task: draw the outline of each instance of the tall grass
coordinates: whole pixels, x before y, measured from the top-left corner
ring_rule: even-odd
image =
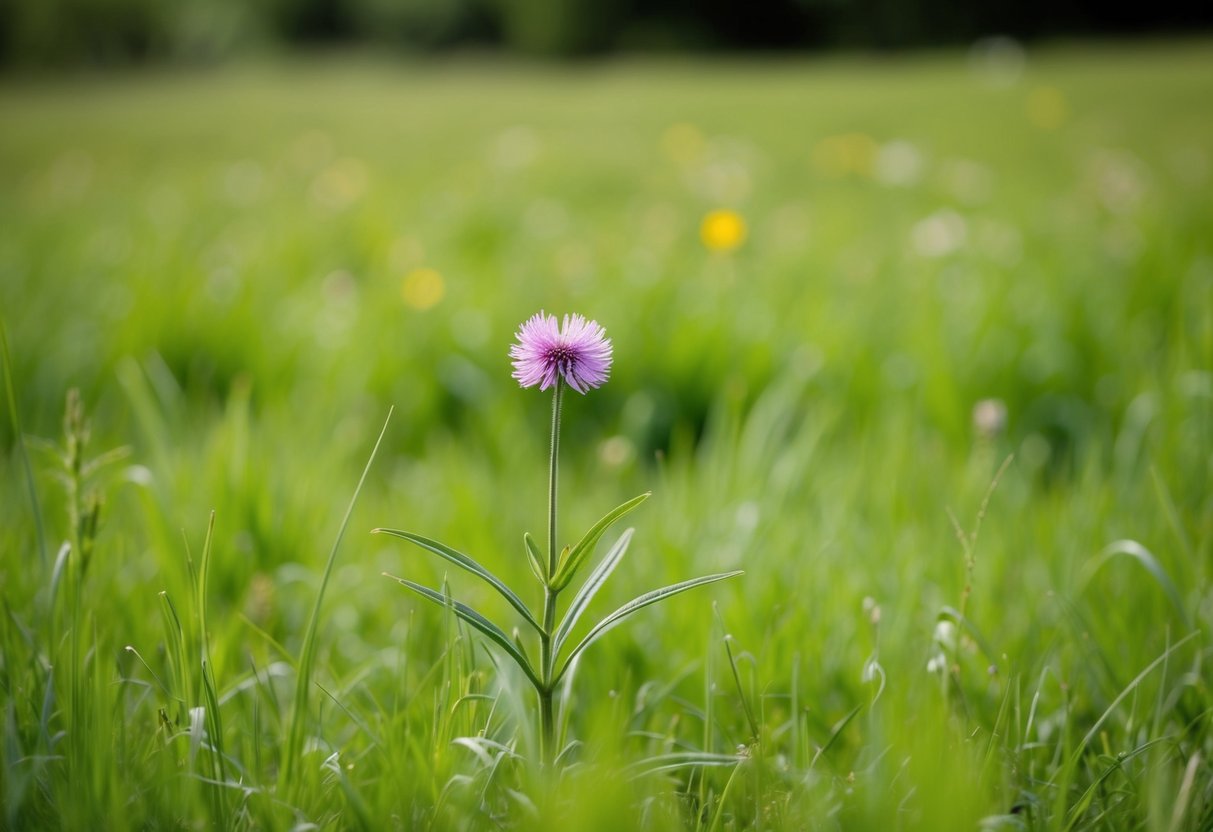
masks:
[[[390,66],[349,60],[204,72],[0,85],[0,312],[7,332],[0,488],[0,694],[5,828],[515,828],[1199,830],[1213,822],[1208,641],[1213,504],[1213,253],[1209,242],[1213,80],[1205,42],[1144,47],[1058,48],[1031,53],[1022,75],[993,76],[961,56],[710,64],[614,63],[563,70],[470,64]],[[367,531],[388,519],[473,553],[510,587],[528,585],[523,536],[545,518],[547,404],[514,388],[505,351],[516,323],[538,308],[587,312],[606,326],[617,348],[611,385],[566,402],[562,524],[588,529],[604,506],[650,490],[628,558],[587,614],[595,620],[649,587],[742,567],[746,575],[645,610],[585,656],[555,691],[569,747],[555,793],[536,778],[533,703],[519,670],[448,610],[408,599],[380,573],[399,575],[516,624],[517,613],[482,584]],[[698,224],[714,208],[737,210],[750,232],[735,253],[706,251]],[[1006,405],[1006,425],[973,424],[973,405],[992,396]],[[398,408],[369,469],[366,460],[388,407]]]

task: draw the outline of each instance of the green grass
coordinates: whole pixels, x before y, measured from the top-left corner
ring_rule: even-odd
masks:
[[[0,692],[4,828],[357,828],[1202,830],[1213,821],[1210,563],[1213,552],[1213,68],[1209,42],[1035,50],[1013,84],[993,85],[961,55],[803,61],[605,63],[546,68],[472,61],[396,65],[349,58],[182,73],[0,82],[0,307],[8,341],[0,487]],[[470,553],[517,590],[531,585],[522,534],[544,537],[549,397],[515,387],[506,355],[516,325],[538,309],[582,312],[604,324],[617,350],[610,384],[565,402],[561,525],[572,541],[608,508],[648,489],[629,554],[579,630],[642,591],[696,575],[742,568],[746,574],[647,609],[586,652],[563,702],[566,738],[581,741],[555,794],[534,773],[536,704],[520,674],[477,634],[380,573],[442,587],[444,563],[369,529],[405,528]],[[717,207],[741,213],[750,235],[731,255],[704,250],[698,223]],[[450,573],[451,595],[513,625],[523,620],[478,580]],[[390,406],[396,409],[330,567],[325,562]],[[990,396],[1006,403],[1006,430],[984,437],[972,426],[973,405]],[[62,428],[68,389],[78,388],[92,434]]]

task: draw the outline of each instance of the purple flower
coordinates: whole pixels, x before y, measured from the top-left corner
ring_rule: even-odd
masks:
[[[542,391],[555,384],[560,375],[571,388],[583,394],[589,389],[599,387],[607,380],[612,360],[612,346],[603,329],[596,321],[588,321],[581,315],[565,315],[562,326],[558,328],[556,317],[547,315],[541,311],[525,322],[516,335],[518,343],[511,346],[510,353],[514,368],[513,376],[524,388],[539,384]]]

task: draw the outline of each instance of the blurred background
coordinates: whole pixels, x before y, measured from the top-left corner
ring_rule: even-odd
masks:
[[[505,356],[517,325],[537,310],[581,312],[600,321],[616,341],[615,380],[583,401],[568,428],[590,451],[570,458],[596,481],[645,484],[665,454],[690,454],[721,419],[745,417],[769,389],[781,389],[797,429],[827,432],[842,470],[863,454],[936,454],[967,488],[984,488],[993,470],[968,470],[976,446],[1016,453],[1026,481],[1053,488],[1089,470],[1141,477],[1152,441],[1167,454],[1181,495],[1206,480],[1207,458],[1183,451],[1208,441],[1208,397],[1213,52],[1200,36],[1074,41],[1045,35],[1177,30],[1208,11],[1165,2],[1136,6],[1128,18],[1090,3],[988,4],[959,11],[939,2],[670,3],[317,0],[179,4],[124,0],[5,1],[0,112],[0,294],[25,433],[56,437],[67,389],[77,387],[111,445],[130,445],[157,485],[221,463],[207,453],[233,407],[245,408],[254,442],[240,451],[241,486],[183,480],[160,497],[167,528],[203,514],[223,492],[248,516],[232,533],[264,569],[301,556],[289,523],[256,492],[281,479],[283,504],[304,512],[323,457],[331,470],[354,466],[381,413],[395,405],[396,487],[433,511],[430,460],[450,444],[485,476],[542,465],[546,398],[517,391]],[[582,61],[517,60],[512,52],[572,56],[612,50],[629,53]],[[2,421],[0,439],[15,450],[13,420]],[[872,51],[879,46],[937,45],[935,50]]]
[[[1171,0],[1149,3],[1108,4],[1091,0],[967,3],[950,0],[765,0],[753,4],[722,0],[327,0],[195,0],[186,4],[155,0],[5,0],[0,6],[0,66],[114,65],[149,61],[208,62],[257,50],[326,46],[372,46],[392,51],[434,53],[465,49],[504,51],[528,55],[573,56],[618,52],[797,50],[839,47],[881,49],[963,44],[993,34],[1030,39],[1061,36],[1175,34],[1213,23],[1213,11],[1205,4]]]
[[[883,702],[840,736],[831,770],[847,828],[895,828],[911,804],[923,829],[969,826],[1049,780],[1056,739],[1086,728],[1175,636],[1213,623],[1213,71],[1213,5],[1166,1],[1121,5],[1072,0],[954,4],[943,0],[656,0],[0,0],[0,316],[10,350],[0,437],[0,575],[11,676],[13,747],[40,748],[44,677],[24,625],[45,621],[54,550],[79,532],[82,494],[105,496],[81,603],[95,647],[96,748],[130,735],[127,763],[82,780],[48,766],[40,787],[12,786],[36,829],[58,825],[60,807],[135,812],[115,794],[143,788],[159,691],[119,705],[113,679],[149,679],[124,647],[135,644],[167,680],[158,595],[197,597],[181,531],[197,553],[210,511],[217,512],[208,624],[229,733],[244,743],[250,783],[273,784],[277,768],[257,714],[286,711],[290,693],[248,685],[248,667],[279,667],[297,652],[328,547],[388,407],[396,412],[350,528],[324,612],[317,672],[357,717],[328,716],[327,741],[377,758],[362,728],[417,738],[418,760],[450,742],[430,721],[427,687],[446,647],[439,616],[378,576],[385,570],[439,586],[444,567],[365,531],[381,525],[409,528],[475,554],[515,587],[529,580],[519,541],[544,524],[549,397],[516,387],[506,354],[518,324],[537,311],[581,313],[602,323],[616,346],[611,383],[566,405],[563,521],[571,537],[621,500],[651,488],[630,558],[601,605],[702,572],[745,567],[747,578],[646,613],[582,670],[587,699],[571,731],[633,754],[702,740],[684,703],[701,701],[703,668],[726,629],[746,653],[745,686],[763,692],[771,748],[806,730],[787,758],[800,766],[856,705]],[[993,730],[1013,685],[1026,704],[1044,671],[1039,735],[1013,751],[1025,765],[973,787],[975,762],[942,752],[954,724]],[[427,808],[463,762],[453,755],[419,775],[352,778],[375,812],[406,814],[404,799]],[[109,463],[65,472],[64,399],[74,387],[92,425],[88,454]],[[1140,540],[1171,585],[1095,555],[1120,538]],[[938,635],[941,610],[958,607],[994,646]],[[1186,761],[1167,757],[1153,804],[1169,818]],[[181,815],[171,787],[131,816],[132,826]],[[716,746],[729,753],[750,736],[730,698]],[[456,596],[506,616],[482,585],[454,578]],[[985,523],[977,559],[954,527]],[[1111,755],[1139,726],[1110,718]],[[1126,798],[1120,827],[1142,826],[1146,810]],[[79,782],[118,783],[78,802]],[[344,799],[318,790],[316,817]],[[1013,454],[986,512],[990,482]]]

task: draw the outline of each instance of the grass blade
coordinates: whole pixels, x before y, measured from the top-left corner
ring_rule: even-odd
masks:
[[[16,401],[15,385],[13,379],[13,366],[7,338],[7,329],[0,320],[0,349],[2,353],[5,372],[5,389],[8,402],[9,415],[22,464],[27,490],[29,494],[35,527],[35,533],[41,561],[44,567],[48,564],[48,556],[41,507],[35,483],[33,472],[25,442]]]
[[[421,596],[437,604],[450,608],[459,617],[478,630],[503,649],[519,666],[534,686],[539,689],[542,685],[526,658],[506,633],[474,609],[434,590],[406,579],[383,573],[387,577],[392,579]]]
[[[202,551],[196,588],[196,603],[201,653],[201,691],[205,706],[201,708],[210,764],[210,776],[219,784],[227,784],[229,780],[225,763],[224,734],[211,653],[206,613],[210,566],[213,550],[216,513],[213,509],[210,513]],[[227,797],[223,789],[214,789],[212,797],[219,817],[226,818]]]
[[[539,633],[543,630],[527,606],[506,584],[469,556],[437,541],[409,532],[385,528],[372,529],[372,534],[383,534],[403,539],[431,552],[479,577],[492,586]]]
[[[165,634],[165,651],[166,659],[174,673],[174,683],[176,687],[173,698],[178,707],[174,719],[177,726],[188,721],[188,712],[193,693],[191,665],[187,658],[188,653],[184,628],[173,602],[166,591],[161,591],[159,595]]]
[[[584,583],[571,603],[555,635],[553,653],[558,655],[581,614],[599,589],[610,576],[627,551],[634,530],[629,528],[620,537]]]
[[[59,593],[59,588],[64,576],[71,550],[71,544],[64,541],[58,552],[52,570],[48,597],[52,620]]]
[[[1091,783],[1070,810],[1070,820],[1065,828],[1067,832],[1074,828],[1089,807],[1092,801],[1103,785],[1114,773],[1123,769],[1126,763],[1157,745],[1175,742],[1171,737],[1158,737],[1147,742],[1131,751],[1117,756]]]
[[[571,652],[559,671],[553,679],[553,685],[558,682],[573,660],[585,649],[628,616],[641,609],[678,594],[699,586],[716,582],[743,574],[742,569],[730,572],[703,576],[651,591],[636,598],[619,608],[595,625],[591,630]]]
[[[1185,814],[1190,804],[1196,774],[1201,762],[1201,753],[1197,751],[1190,757],[1183,776],[1179,792],[1176,797],[1168,832],[1177,832],[1180,828]],[[1206,819],[1209,811],[1206,809]]]
[[[692,751],[690,752],[674,752],[648,757],[630,764],[627,768],[634,779],[648,775],[692,767],[734,766],[743,762],[746,758],[741,756],[708,752]]]
[[[299,662],[295,700],[283,763],[281,782],[291,784],[293,770],[302,747],[303,721],[306,717],[311,675],[315,658],[315,642],[320,612],[326,588],[332,572],[336,555],[361,490],[384,437],[394,409],[390,407],[388,415],[369,457],[348,506],[328,557],[315,603],[310,615]]]
[[[827,739],[816,751],[812,760],[809,765],[810,770],[814,768],[819,758],[831,748],[850,722],[854,719],[863,708],[863,703],[855,706],[833,726],[830,736]]]
[[[607,529],[620,518],[632,511],[651,496],[651,492],[646,492],[618,506],[598,521],[569,552],[567,557],[562,562],[552,582],[554,589],[560,590],[567,586]]]
[[[735,658],[731,648],[732,636],[726,633],[722,639],[735,685],[743,708],[743,712],[751,731],[752,742],[757,743],[760,737],[760,729],[744,690]]]
[[[1175,643],[1161,654],[1138,674],[1113,701],[1099,718],[1091,727],[1073,752],[1072,759],[1076,762],[1107,720],[1124,699],[1129,696],[1152,671],[1170,657],[1176,650],[1199,634],[1198,630],[1189,634]]]
[[[1147,571],[1166,595],[1186,629],[1191,629],[1192,625],[1177,587],[1159,561],[1145,546],[1134,540],[1124,539],[1115,541],[1105,547],[1087,570],[1083,583],[1084,587],[1093,579],[1096,573],[1117,556],[1125,556],[1135,561]]]
[[[712,822],[709,827],[708,832],[716,832],[720,829],[728,796],[738,775],[741,770],[741,766],[739,765],[733,769],[719,798]]]

